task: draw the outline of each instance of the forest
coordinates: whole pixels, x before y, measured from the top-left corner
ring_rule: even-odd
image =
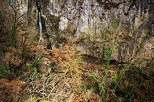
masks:
[[[154,0],[0,0],[0,102],[154,102]]]

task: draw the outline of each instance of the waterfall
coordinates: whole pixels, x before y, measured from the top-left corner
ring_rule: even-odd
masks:
[[[39,28],[39,34],[40,34],[39,38],[39,42],[40,44],[43,40],[44,42],[42,31],[42,25],[41,16],[41,12],[39,12],[38,15]]]

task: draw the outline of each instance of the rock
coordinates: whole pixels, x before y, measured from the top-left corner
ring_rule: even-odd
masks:
[[[112,0],[112,2],[103,1],[97,0],[92,1],[86,0],[78,0],[74,1],[70,0],[48,0],[45,2],[42,0],[41,3],[42,11],[42,15],[44,15],[46,19],[45,21],[46,31],[43,33],[45,38],[45,42],[52,43],[51,45],[53,46],[57,45],[55,39],[59,36],[63,35],[63,31],[65,39],[70,39],[70,37],[75,38],[75,40],[80,39],[84,36],[86,36],[84,40],[76,44],[77,49],[83,54],[89,54],[94,56],[99,57],[102,52],[102,43],[106,43],[106,47],[111,47],[113,51],[112,52],[112,59],[118,61],[127,62],[131,60],[132,63],[135,63],[138,59],[145,60],[150,60],[154,55],[153,43],[154,43],[153,33],[154,11],[153,0],[136,0],[129,2],[126,0],[120,1],[122,0]],[[33,28],[37,28],[37,11],[34,0],[29,0],[29,5],[30,6],[26,7],[28,1],[19,4],[20,14],[28,12],[29,14],[27,17],[29,22],[33,23]],[[71,31],[71,34],[66,33],[66,31]],[[139,48],[143,41],[144,43],[141,48]],[[105,55],[107,55],[107,51],[105,51]],[[69,25],[71,21],[72,26]],[[39,36],[36,33],[35,36]],[[55,22],[53,22],[53,18]]]

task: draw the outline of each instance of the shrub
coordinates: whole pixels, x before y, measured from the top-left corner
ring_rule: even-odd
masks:
[[[2,65],[0,65],[0,78],[8,78],[10,74],[9,67]]]

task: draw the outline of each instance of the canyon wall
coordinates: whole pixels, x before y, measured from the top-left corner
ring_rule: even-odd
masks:
[[[81,54],[86,54],[98,57],[106,57],[107,53],[107,49],[110,47],[112,50],[112,59],[117,61],[128,62],[128,61],[135,62],[141,60],[147,61],[151,60],[154,56],[154,44],[153,46],[154,40],[154,1],[152,0],[92,0],[45,0],[47,1],[41,0],[9,0],[9,3],[14,6],[16,4],[18,8],[21,15],[25,14],[23,17],[26,22],[27,20],[28,29],[28,33],[35,39],[39,39],[38,11],[37,2],[40,7],[43,38],[43,40],[39,43],[47,45],[50,48],[59,47],[66,43],[70,43],[74,45]]]

